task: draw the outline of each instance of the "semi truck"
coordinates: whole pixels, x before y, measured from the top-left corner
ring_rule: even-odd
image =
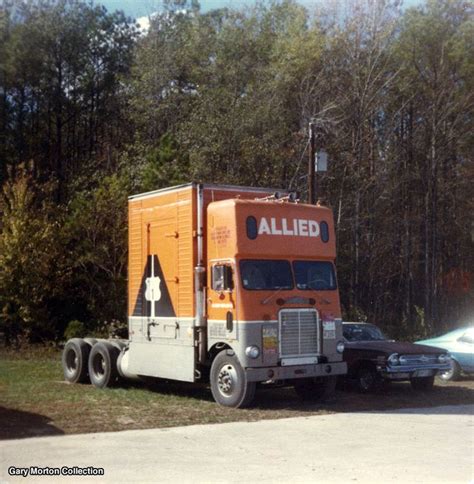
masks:
[[[347,372],[342,356],[344,348],[340,304],[335,265],[336,245],[332,211],[325,206],[300,203],[295,194],[259,188],[191,183],[132,196],[129,200],[128,340],[103,340],[74,338],[66,343],[62,357],[65,379],[71,383],[88,382],[99,388],[115,385],[120,379],[156,378],[209,383],[213,397],[218,404],[230,407],[246,407],[253,401],[257,384],[291,384],[303,399],[320,400],[333,394],[337,376]]]

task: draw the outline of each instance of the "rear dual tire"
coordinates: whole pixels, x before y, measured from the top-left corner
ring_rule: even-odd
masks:
[[[113,386],[117,383],[119,376],[117,365],[118,357],[123,346],[120,342],[111,343],[106,341],[100,341],[90,338],[83,339],[77,338],[73,338],[67,342],[62,354],[62,364],[65,380],[71,383],[90,383],[99,388],[103,388]]]
[[[118,347],[108,342],[101,341],[95,344],[90,352],[88,363],[88,368],[90,380],[93,385],[98,388],[102,388],[114,386],[117,382],[119,377],[117,366],[117,362],[120,351]]]
[[[86,383],[89,381],[88,370],[88,361],[91,350],[91,346],[88,342],[78,338],[73,338],[66,343],[62,355],[62,364],[65,380],[71,383]]]

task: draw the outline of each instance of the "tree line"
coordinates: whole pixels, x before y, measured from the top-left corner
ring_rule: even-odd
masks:
[[[279,187],[298,191],[303,201],[307,196],[308,122],[316,123],[316,146],[329,152],[330,171],[318,176],[318,194],[333,208],[336,222],[339,284],[345,319],[367,319],[379,324],[394,336],[419,337],[472,321],[474,252],[473,183],[474,30],[473,3],[462,0],[433,0],[405,10],[398,0],[336,0],[305,7],[291,0],[261,2],[249,9],[218,9],[203,13],[195,0],[165,0],[160,11],[152,14],[146,31],[124,15],[81,0],[4,1],[0,7],[0,210],[0,327],[9,342],[60,340],[70,325],[93,333],[126,320],[127,195],[190,181]]]

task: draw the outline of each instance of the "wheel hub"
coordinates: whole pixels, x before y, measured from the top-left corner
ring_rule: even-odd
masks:
[[[97,376],[102,377],[104,376],[106,368],[106,363],[104,359],[101,354],[96,354],[93,363],[94,372],[95,372]]]
[[[447,380],[451,379],[454,373],[454,364],[453,360],[451,360],[450,365],[450,369],[440,373],[439,375],[442,379]]]
[[[78,367],[79,362],[77,353],[76,352],[71,350],[67,353],[66,360],[66,366],[68,371],[71,372],[75,372]]]
[[[234,390],[237,379],[237,373],[234,367],[229,364],[227,364],[221,368],[218,375],[218,387],[220,392],[223,396],[227,397],[231,396]]]
[[[374,378],[371,372],[364,372],[360,377],[360,383],[361,385],[364,390],[368,390],[372,385],[374,381]]]

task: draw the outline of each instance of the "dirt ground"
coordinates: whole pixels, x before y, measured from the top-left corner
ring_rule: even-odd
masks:
[[[38,436],[170,427],[196,424],[262,420],[333,413],[341,413],[470,404],[474,403],[474,380],[465,377],[459,382],[444,383],[437,380],[433,391],[424,393],[414,391],[408,383],[392,383],[376,394],[363,395],[350,388],[337,391],[333,401],[323,404],[302,402],[291,388],[258,388],[253,407],[241,410],[220,407],[213,402],[209,387],[202,385],[160,381],[148,385],[138,384],[103,390],[96,389],[90,385],[71,385],[63,381],[59,353],[53,352],[49,354],[24,355],[0,354],[0,439],[11,439]]]

